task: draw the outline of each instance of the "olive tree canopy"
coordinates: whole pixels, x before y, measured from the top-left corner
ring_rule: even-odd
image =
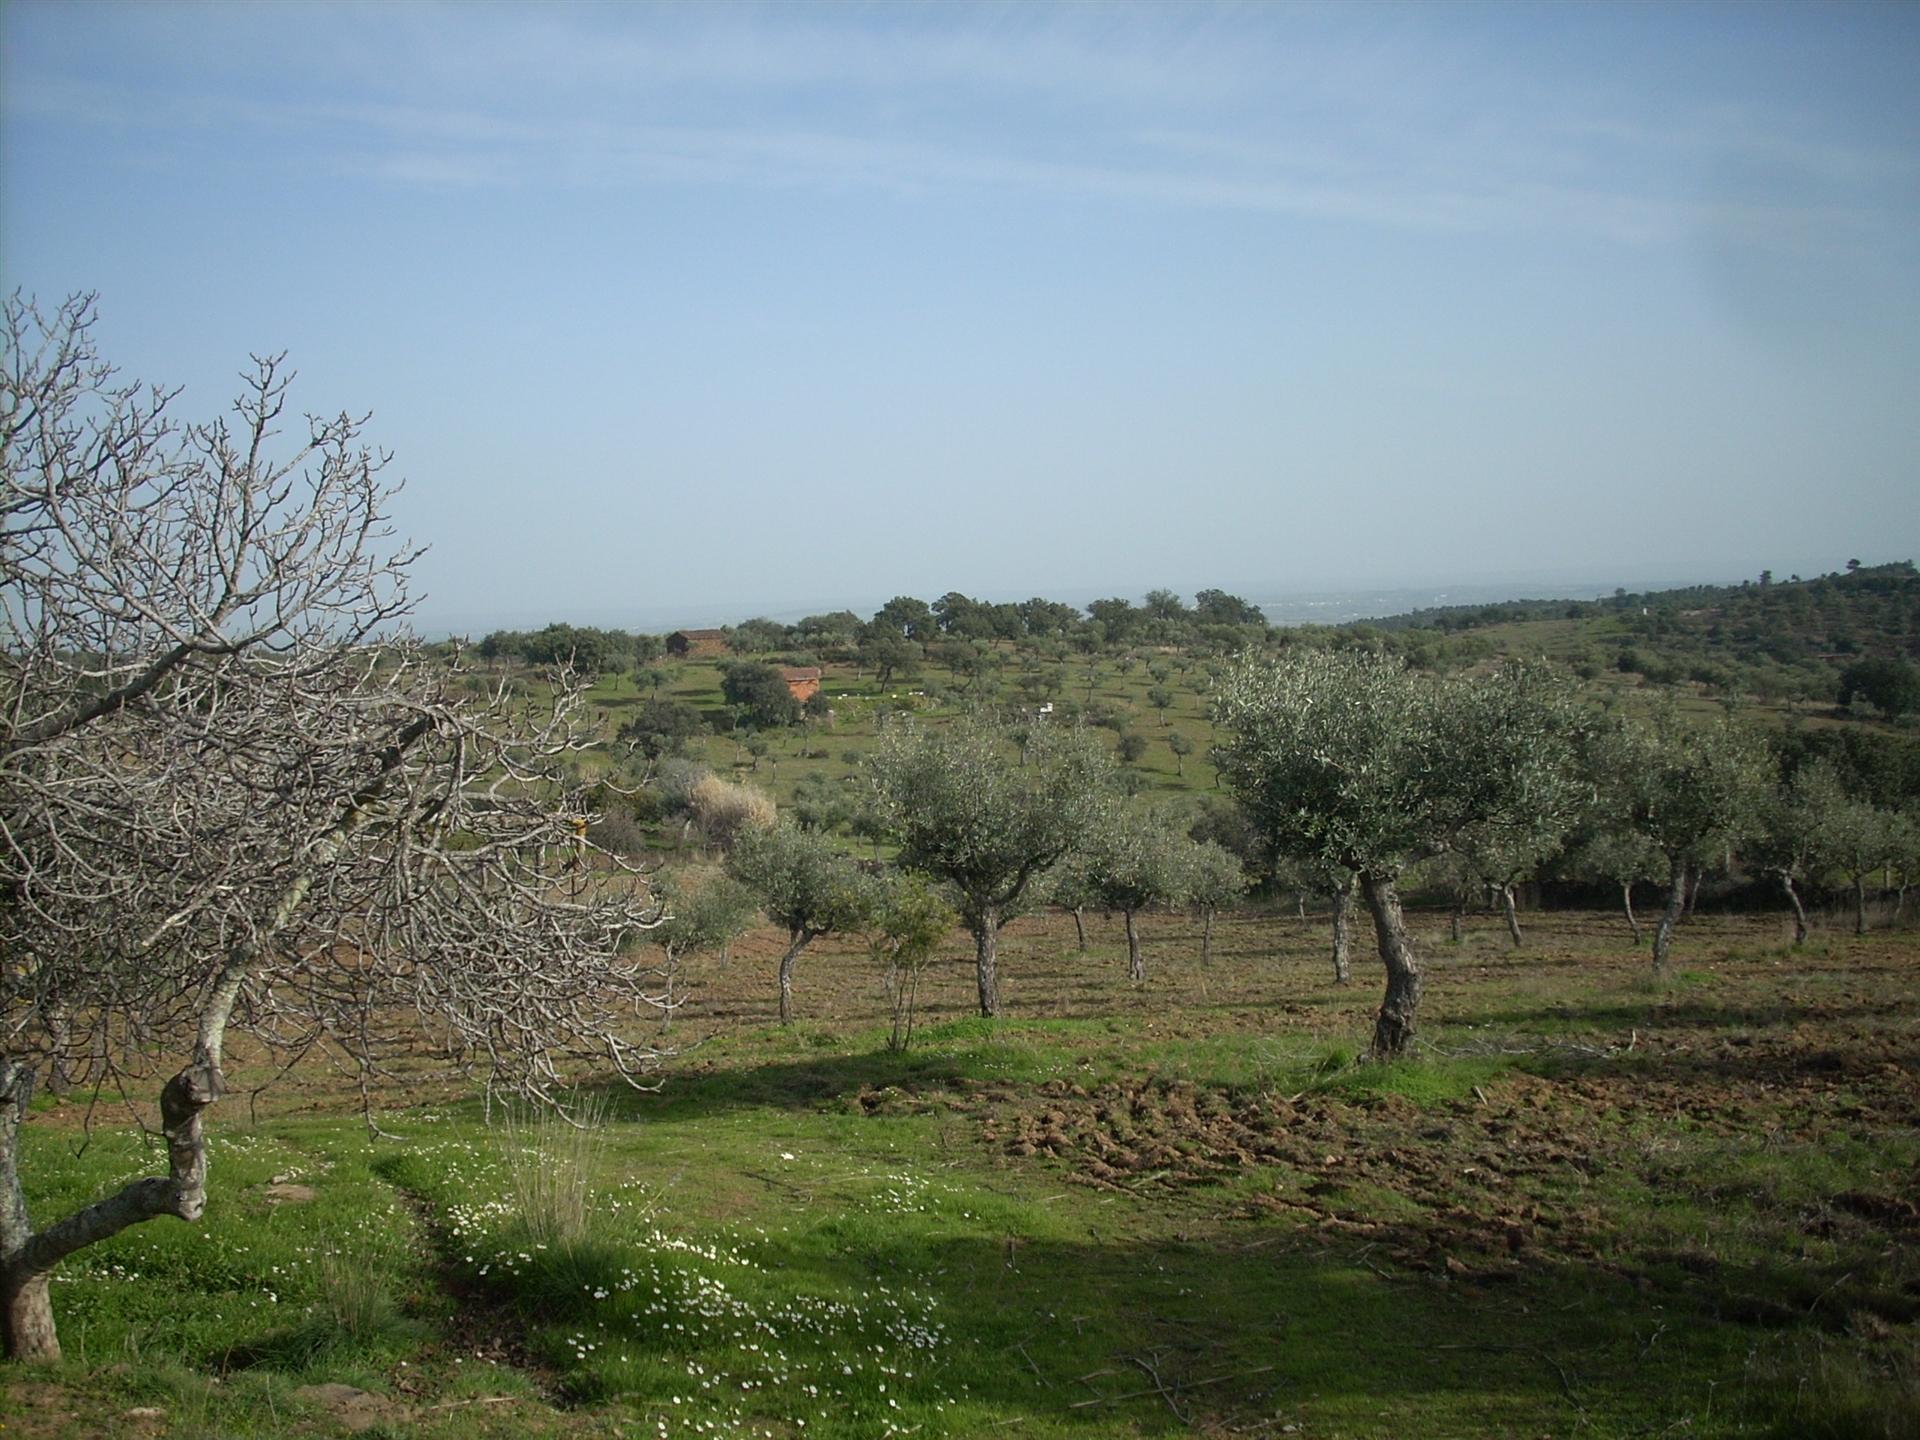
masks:
[[[1664,703],[1643,718],[1628,719],[1599,737],[1593,750],[1603,806],[1662,853],[1668,870],[1668,898],[1655,930],[1652,965],[1656,973],[1664,972],[1690,880],[1702,864],[1713,860],[1755,833],[1774,780],[1774,765],[1763,744],[1747,727],[1727,719],[1708,726],[1688,721],[1672,703]]]
[[[1049,725],[1032,728],[1022,747],[1006,727],[967,718],[941,728],[901,725],[888,733],[868,763],[883,824],[900,841],[900,864],[946,881],[956,894],[959,915],[975,939],[979,1005],[984,1016],[999,1014],[996,943],[1000,924],[1024,910],[1040,892],[1036,884],[1058,861],[1087,842],[1113,795],[1113,766],[1105,750],[1086,730]]]
[[[461,677],[391,632],[407,612],[406,569],[416,552],[392,538],[384,456],[362,443],[363,420],[289,415],[289,375],[279,358],[256,358],[228,417],[196,425],[171,418],[172,393],[120,383],[94,350],[90,299],[72,299],[48,315],[17,296],[5,305],[0,385],[0,1050],[0,1326],[10,1356],[58,1357],[47,1279],[64,1256],[160,1214],[195,1221],[207,1202],[203,1111],[221,1096],[226,1033],[240,1028],[272,1047],[328,1046],[372,1075],[393,1046],[427,1035],[494,1085],[549,1099],[569,1056],[638,1074],[654,1056],[626,1030],[654,997],[627,940],[659,918],[638,878],[590,847],[582,805],[561,781],[578,695],[568,684],[532,713],[497,694],[471,700]],[[20,1186],[18,1131],[41,1075],[124,1091],[176,1067],[158,1094],[168,1167],[36,1229]]]
[[[1140,806],[1113,806],[1090,838],[1084,853],[1076,863],[1096,904],[1122,913],[1127,941],[1129,980],[1139,984],[1147,976],[1135,917],[1140,910],[1158,905],[1173,905],[1185,898],[1191,877],[1192,856],[1197,844],[1162,817]]]
[[[1356,873],[1371,914],[1389,982],[1371,1046],[1380,1057],[1401,1054],[1414,1034],[1423,979],[1401,913],[1396,883],[1405,866],[1448,849],[1470,826],[1486,837],[1522,844],[1543,825],[1558,826],[1572,813],[1576,791],[1572,738],[1579,717],[1567,684],[1541,666],[1513,664],[1484,675],[1435,680],[1409,670],[1397,659],[1365,652],[1310,651],[1276,662],[1249,661],[1228,677],[1219,713],[1230,734],[1215,756],[1224,779],[1276,852],[1332,873]]]
[[[748,888],[769,920],[787,930],[790,942],[778,965],[780,1023],[791,1023],[793,973],[798,957],[814,940],[831,933],[863,930],[875,915],[881,898],[878,884],[851,857],[837,850],[823,833],[801,829],[786,819],[772,825],[743,832],[728,855],[728,872]]]

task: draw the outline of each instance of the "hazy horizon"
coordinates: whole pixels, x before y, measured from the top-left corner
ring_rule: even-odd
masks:
[[[1483,580],[1404,579],[1387,583],[1313,587],[1280,585],[1111,586],[1080,597],[1054,586],[971,595],[988,603],[1013,602],[1037,596],[1085,608],[1089,600],[1116,596],[1140,602],[1148,589],[1169,588],[1190,603],[1197,588],[1221,588],[1260,607],[1271,625],[1340,624],[1450,605],[1481,605],[1513,600],[1592,600],[1611,595],[1617,587],[1639,592],[1703,585],[1736,584],[1759,575],[1666,574],[1630,565],[1607,577],[1517,575]],[[790,624],[810,615],[850,610],[864,620],[897,594],[909,594],[931,603],[953,587],[819,596],[803,600],[764,600],[758,604],[721,601],[650,608],[622,607],[476,612],[464,616],[439,610],[429,597],[415,616],[415,627],[425,638],[478,637],[495,630],[527,630],[557,622],[662,635],[676,629],[732,626],[755,617]],[[1843,570],[1845,560],[1797,571],[1774,569],[1776,578],[1784,582],[1791,573],[1809,579]],[[1907,556],[1870,558],[1849,555],[1870,566],[1912,559]]]

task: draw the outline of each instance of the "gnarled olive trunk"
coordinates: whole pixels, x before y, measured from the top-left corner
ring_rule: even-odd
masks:
[[[1783,871],[1780,875],[1782,886],[1792,906],[1795,917],[1795,930],[1794,945],[1803,944],[1810,933],[1806,910],[1791,875]]]
[[[821,933],[804,927],[790,931],[790,945],[779,962],[778,975],[779,1001],[779,1020],[782,1025],[790,1024],[792,1019],[791,997],[793,972],[799,955]]]
[[[1632,938],[1631,943],[1637,947],[1642,941],[1642,930],[1633,906],[1633,880],[1622,881],[1622,899],[1625,916],[1629,925]]]
[[[1866,892],[1864,871],[1854,875],[1853,884],[1855,907],[1855,932],[1857,936],[1863,936],[1868,933],[1866,914]]]
[[[1211,964],[1211,939],[1215,915],[1215,907],[1210,905],[1203,908],[1202,964]]]
[[[1335,888],[1332,897],[1333,908],[1332,921],[1332,956],[1334,980],[1337,985],[1348,985],[1351,979],[1350,964],[1351,942],[1352,881]]]
[[[1495,887],[1500,897],[1505,922],[1513,945],[1517,948],[1523,944],[1523,935],[1517,916],[1517,907],[1513,885],[1503,884]]]
[[[976,975],[980,1012],[983,1017],[996,1017],[1000,1011],[997,989],[997,933],[999,918],[995,910],[987,908],[978,915],[972,928],[976,944]]]
[[[1130,981],[1136,983],[1143,982],[1145,978],[1145,970],[1136,923],[1135,912],[1132,908],[1123,908],[1124,926],[1128,944],[1128,973]]]
[[[1665,973],[1674,931],[1686,906],[1689,888],[1689,866],[1685,859],[1676,857],[1671,862],[1670,879],[1666,903],[1655,929],[1653,948],[1653,970],[1657,976]]]
[[[1084,917],[1084,906],[1073,906],[1071,911],[1075,923],[1078,949],[1082,954],[1088,949]]]
[[[1374,922],[1377,944],[1387,975],[1386,995],[1377,1016],[1371,1052],[1376,1059],[1391,1059],[1403,1054],[1415,1034],[1423,979],[1407,932],[1394,878],[1391,874],[1360,873],[1360,887]]]

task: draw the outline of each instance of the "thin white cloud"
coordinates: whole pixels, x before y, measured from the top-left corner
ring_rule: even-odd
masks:
[[[1904,228],[1920,167],[1900,152],[1784,134],[1737,109],[1702,107],[1646,123],[1625,98],[1588,91],[1558,96],[1524,76],[1498,101],[1484,97],[1495,61],[1465,45],[1433,45],[1396,23],[1352,22],[1345,12],[1294,12],[1279,30],[1238,9],[1021,7],[926,11],[640,10],[485,11],[424,7],[350,12],[360,43],[325,28],[318,82],[250,90],[182,66],[179,81],[140,91],[32,72],[13,78],[7,111],[76,128],[158,135],[238,130],[279,135],[310,163],[387,184],[434,186],[629,186],[695,184],[880,191],[904,196],[986,189],[1450,231],[1572,230],[1635,245],[1670,243],[1704,230],[1737,243],[1817,249]],[[1726,193],[1700,177],[1729,156],[1759,162],[1758,194]],[[266,47],[274,32],[255,23],[250,43]]]

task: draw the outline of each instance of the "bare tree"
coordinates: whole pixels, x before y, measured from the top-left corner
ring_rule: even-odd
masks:
[[[561,761],[580,746],[573,685],[533,711],[498,692],[474,700],[457,668],[429,660],[394,630],[409,610],[406,571],[418,552],[393,541],[385,456],[362,443],[363,418],[290,418],[282,358],[256,358],[229,417],[200,425],[174,421],[171,392],[119,383],[93,347],[91,298],[73,298],[47,316],[18,296],[7,302],[0,398],[0,1214],[0,1336],[10,1357],[46,1361],[60,1354],[47,1283],[60,1260],[129,1226],[164,1214],[197,1221],[208,1201],[204,1113],[221,1095],[227,1033],[241,1030],[282,1051],[329,1046],[373,1079],[396,1046],[429,1040],[497,1086],[551,1101],[571,1062],[587,1057],[633,1077],[657,1055],[625,1034],[657,998],[628,941],[659,918],[639,877],[586,841],[588,814],[562,781]],[[157,1107],[168,1167],[36,1229],[21,1184],[18,1138],[38,1077],[49,1072],[123,1093],[162,1076]]]

